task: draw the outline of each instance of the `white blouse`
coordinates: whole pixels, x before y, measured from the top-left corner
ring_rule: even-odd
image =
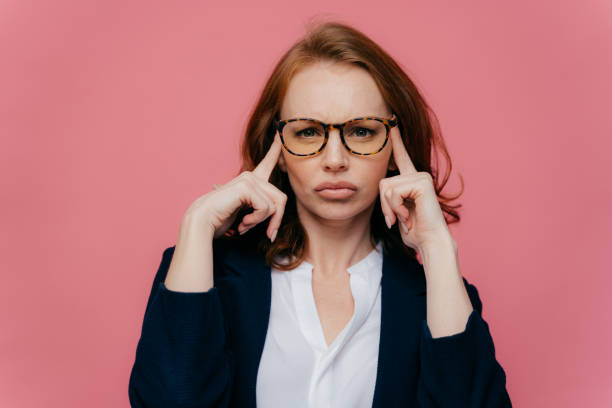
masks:
[[[375,248],[363,259],[347,269],[350,276],[350,286],[354,302],[354,315],[328,348],[317,311],[312,289],[312,264],[304,261],[292,271],[282,271],[271,268],[272,286],[270,320],[258,371],[256,387],[257,407],[270,408],[281,407],[351,408],[372,407],[377,370],[380,328],[381,305],[382,245],[380,240]]]

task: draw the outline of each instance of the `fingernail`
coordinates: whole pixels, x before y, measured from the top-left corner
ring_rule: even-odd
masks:
[[[388,227],[389,230],[391,227],[391,223],[389,218],[386,214],[385,217],[385,221]]]
[[[278,230],[276,229],[274,229],[272,233],[271,243],[272,241],[273,243],[276,237],[277,233]]]
[[[401,221],[400,224],[402,228],[402,230],[406,233],[408,233],[409,232],[407,226],[404,221]]]

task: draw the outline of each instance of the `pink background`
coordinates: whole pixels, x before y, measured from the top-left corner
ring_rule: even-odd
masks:
[[[212,6],[202,1],[163,2],[54,0],[33,2],[5,0],[0,5],[0,175],[1,179],[0,398],[1,407],[128,407],[127,388],[148,295],[163,249],[175,243],[180,220],[189,204],[216,184],[229,181],[238,172],[238,142],[256,97],[277,59],[302,34],[308,17],[338,18],[363,30],[395,57],[414,79],[438,115],[454,163],[453,187],[460,172],[466,181],[461,224],[450,228],[458,243],[462,274],[477,285],[514,406],[523,407],[612,407],[612,329],[609,266],[612,192],[610,180],[612,65],[612,5],[609,1],[431,2],[376,2],[361,6],[349,1],[308,1],[306,6],[284,1]]]

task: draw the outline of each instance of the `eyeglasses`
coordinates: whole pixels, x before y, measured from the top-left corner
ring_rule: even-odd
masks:
[[[288,152],[297,156],[312,156],[321,152],[328,142],[330,129],[339,129],[341,141],[348,151],[357,155],[372,155],[381,151],[387,143],[390,129],[397,126],[398,122],[394,113],[390,119],[367,116],[356,118],[343,123],[333,124],[327,124],[311,118],[297,118],[282,120],[275,120],[274,125],[280,136],[282,143]]]

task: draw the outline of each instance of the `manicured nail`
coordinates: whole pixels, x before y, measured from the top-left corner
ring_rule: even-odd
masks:
[[[276,237],[277,233],[278,230],[276,229],[274,229],[272,233],[271,243],[272,241],[273,243]]]
[[[401,221],[400,224],[404,233],[408,233],[409,231],[407,225],[406,226],[405,222]]]
[[[389,229],[391,228],[391,223],[389,218],[386,214],[385,217],[385,221]]]

